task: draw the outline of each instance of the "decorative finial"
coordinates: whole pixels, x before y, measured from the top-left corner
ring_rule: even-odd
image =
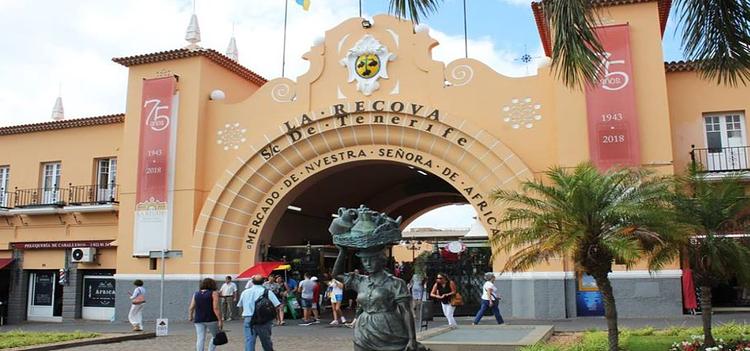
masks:
[[[200,30],[197,15],[193,13],[186,31],[185,40],[191,43],[185,48],[192,49],[201,48],[196,44],[201,41]]]
[[[233,25],[232,35],[231,37],[226,52],[226,56],[236,62],[238,61],[238,50],[234,34],[234,23]]]
[[[54,106],[52,111],[51,118],[56,121],[59,121],[64,119],[64,110],[61,96],[57,96]]]

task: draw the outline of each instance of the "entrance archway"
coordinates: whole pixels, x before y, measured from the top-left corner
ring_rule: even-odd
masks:
[[[314,131],[298,138],[278,132],[266,134],[267,142],[251,150],[246,157],[237,157],[237,162],[227,170],[211,191],[203,207],[194,233],[193,248],[199,251],[201,274],[218,274],[234,273],[254,263],[259,255],[260,243],[270,243],[277,224],[291,203],[302,190],[307,180],[323,177],[339,167],[357,167],[364,162],[376,164],[397,164],[416,169],[442,180],[456,190],[442,195],[456,200],[456,192],[476,209],[478,218],[490,234],[500,214],[500,209],[487,198],[494,189],[515,188],[531,174],[527,166],[499,140],[463,120],[442,120],[413,115],[393,113],[386,114],[369,111],[357,114],[317,119],[298,129]],[[381,210],[388,212],[418,201],[422,198],[441,196],[440,191],[428,192],[389,205]],[[352,122],[347,124],[341,119],[348,116]]]

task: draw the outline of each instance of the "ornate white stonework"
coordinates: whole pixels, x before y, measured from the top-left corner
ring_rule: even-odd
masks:
[[[217,131],[217,144],[222,145],[224,150],[228,150],[232,149],[235,150],[239,149],[240,144],[244,143],[246,140],[245,134],[246,130],[245,128],[241,128],[239,123],[235,123],[233,124],[225,124],[224,129]]]
[[[347,55],[339,62],[343,65],[346,66],[349,72],[348,82],[357,81],[357,90],[368,96],[379,88],[378,78],[388,79],[387,68],[387,63],[395,59],[396,55],[388,51],[388,49],[372,36],[368,34],[358,41],[355,46],[348,50]]]
[[[510,124],[512,128],[517,129],[522,126],[526,128],[532,128],[534,122],[543,119],[540,113],[541,105],[542,104],[534,103],[530,97],[521,99],[513,98],[510,104],[503,106],[502,110],[503,114],[503,121]]]

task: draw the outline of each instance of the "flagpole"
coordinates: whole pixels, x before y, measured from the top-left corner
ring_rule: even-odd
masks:
[[[282,58],[282,77],[285,77],[285,64],[286,42],[287,25],[288,5],[288,0],[285,0],[284,19],[283,41]]]
[[[465,52],[465,58],[468,58],[468,48],[467,29],[467,24],[466,5],[466,0],[463,0],[463,12],[464,28],[464,32]]]
[[[359,17],[362,18],[362,0],[359,0]]]

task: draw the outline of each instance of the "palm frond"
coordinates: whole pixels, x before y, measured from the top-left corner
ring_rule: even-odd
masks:
[[[440,0],[390,0],[389,5],[389,12],[395,15],[399,18],[410,18],[415,23],[420,23],[420,16],[427,16],[435,12],[442,1]]]
[[[589,271],[608,272],[614,258],[631,266],[643,258],[648,258],[654,267],[661,267],[668,258],[675,258],[681,246],[675,243],[681,236],[674,229],[675,216],[671,207],[671,183],[660,177],[653,177],[649,172],[626,169],[612,170],[602,174],[590,164],[584,163],[572,169],[552,168],[546,172],[544,180],[532,180],[524,182],[518,191],[496,191],[492,197],[507,206],[499,220],[499,234],[492,237],[493,248],[512,253],[504,268],[515,271],[529,268],[535,264],[555,256],[570,255],[577,265]]]
[[[604,50],[593,28],[596,26],[597,17],[591,0],[567,0],[563,1],[543,0],[542,5],[548,26],[553,34],[552,62],[551,66],[558,78],[562,80],[565,85],[572,88],[581,88],[586,84],[594,83],[600,75],[600,65]]]
[[[682,13],[679,20],[683,29],[682,42],[684,53],[687,58],[696,62],[702,78],[733,86],[750,83],[750,1],[746,0],[676,0],[676,9]]]

